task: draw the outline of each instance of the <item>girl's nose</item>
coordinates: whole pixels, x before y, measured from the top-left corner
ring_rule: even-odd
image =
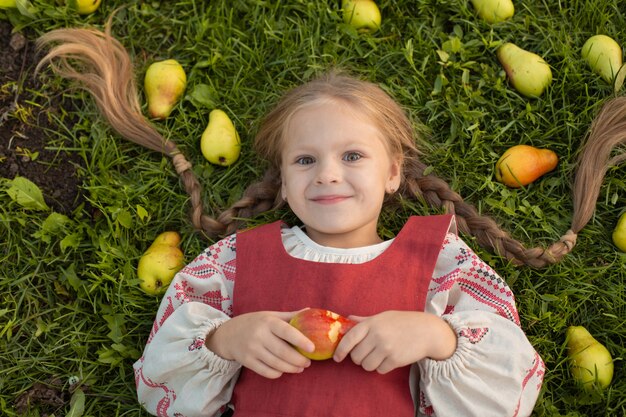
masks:
[[[317,166],[316,179],[315,178],[316,183],[321,184],[335,183],[340,181],[341,177],[341,167],[336,162],[332,161],[325,160],[323,161],[319,161]]]

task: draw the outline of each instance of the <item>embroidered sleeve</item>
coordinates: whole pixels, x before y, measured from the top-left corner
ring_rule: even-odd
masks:
[[[218,416],[230,399],[240,368],[236,362],[224,360],[207,349],[204,342],[207,335],[232,316],[232,297],[234,285],[236,256],[235,247],[235,234],[209,247],[175,276],[163,298],[142,356],[134,365],[138,399],[149,412],[158,416],[184,415],[189,416]]]
[[[531,345],[521,328],[513,294],[507,284],[456,235],[448,234],[441,251],[430,287],[425,311],[441,316],[457,333],[457,349],[451,358],[441,361],[426,359],[418,363],[420,373],[418,415],[425,416],[477,415],[484,416],[527,416],[531,414],[540,390],[545,369],[543,361]]]

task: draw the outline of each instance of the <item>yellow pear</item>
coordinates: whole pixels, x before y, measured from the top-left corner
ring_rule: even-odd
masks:
[[[380,28],[381,20],[381,14],[376,2],[369,0],[342,0],[342,6],[344,23],[345,23],[353,27],[360,32],[375,32]]]
[[[69,4],[77,10],[78,14],[85,15],[90,14],[97,10],[100,6],[102,0],[61,0],[57,2],[61,3],[60,4],[64,3]]]
[[[215,109],[210,112],[208,124],[201,137],[200,145],[203,156],[210,162],[217,165],[228,166],[234,163],[238,158],[240,153],[241,147],[240,137],[228,115],[223,111],[219,109]]]
[[[495,23],[504,21],[512,17],[514,13],[514,6],[512,0],[470,0],[476,10],[477,14],[483,19],[489,23]]]
[[[620,217],[614,230],[613,229],[612,238],[613,242],[618,248],[621,252],[626,252],[626,211]]]
[[[592,390],[595,385],[605,389],[611,383],[613,376],[614,366],[612,357],[608,349],[594,338],[584,326],[570,326],[566,331],[566,341],[571,373],[574,380],[587,390]]]
[[[539,97],[552,80],[552,73],[550,67],[539,55],[525,50],[511,43],[505,43],[497,49],[497,56],[505,71],[510,82],[517,91],[527,97]]]
[[[148,104],[148,112],[151,118],[164,119],[168,117],[185,90],[187,80],[185,72],[182,66],[174,59],[154,62],[148,68],[145,74],[144,82],[144,86]]]
[[[526,145],[516,145],[505,151],[496,164],[495,171],[496,179],[509,187],[516,188],[529,184],[538,178],[554,169],[558,162],[558,157],[554,151],[547,149],[541,149]]]
[[[611,37],[604,35],[596,35],[589,38],[582,47],[582,56],[587,62],[593,71],[597,73],[610,84],[619,70],[623,63],[622,49],[618,43]]]
[[[139,261],[137,268],[137,274],[140,281],[140,288],[145,292],[152,295],[159,295],[165,292],[168,286],[177,272],[184,266],[184,256],[179,247],[181,239],[179,234],[174,231],[167,231],[160,234],[142,256]]]
[[[17,7],[16,0],[0,0],[0,9],[16,8]]]

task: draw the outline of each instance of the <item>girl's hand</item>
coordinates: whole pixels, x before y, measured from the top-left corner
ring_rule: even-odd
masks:
[[[456,349],[456,335],[450,326],[441,318],[432,314],[414,311],[386,311],[369,317],[350,316],[349,318],[359,323],[344,335],[335,352],[333,360],[340,362],[349,354],[353,362],[368,371],[375,370],[383,375],[397,368],[411,364],[427,357],[437,360],[449,359]]]
[[[292,326],[288,322],[296,312],[283,312],[263,311],[239,315],[223,323],[206,341],[207,348],[223,358],[236,361],[255,372],[267,378],[274,379],[279,377],[284,373],[297,373],[301,372],[310,365],[310,360],[299,353],[293,346],[297,346],[303,350],[312,352],[315,348],[313,342]]]

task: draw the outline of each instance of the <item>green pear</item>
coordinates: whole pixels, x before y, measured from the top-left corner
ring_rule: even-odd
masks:
[[[613,375],[614,368],[612,356],[605,346],[600,343],[591,335],[587,329],[582,326],[570,326],[566,331],[566,341],[571,373],[574,380],[578,383],[586,390],[593,390],[594,386],[605,388],[611,383]]]
[[[210,162],[217,165],[228,166],[234,163],[238,158],[240,153],[241,147],[240,137],[228,115],[223,111],[219,109],[215,109],[210,112],[208,124],[201,137],[200,145],[203,156]]]
[[[610,84],[622,65],[623,61],[622,49],[618,43],[610,37],[605,35],[596,35],[589,38],[582,47],[582,56],[587,62],[593,71],[597,73]]]
[[[381,14],[376,2],[369,0],[342,0],[342,6],[344,23],[345,23],[353,27],[359,32],[375,32],[380,28],[381,20]]]
[[[489,23],[496,23],[504,21],[512,17],[514,13],[514,6],[512,0],[470,0],[476,10],[477,13],[481,18]]]
[[[187,80],[185,72],[182,66],[175,59],[170,59],[162,61],[154,62],[147,69],[144,80],[144,86],[148,104],[148,112],[151,118],[164,119],[168,117],[185,90]]]
[[[0,0],[0,9],[16,8],[17,7],[16,0]]]
[[[139,261],[137,268],[137,274],[140,281],[140,288],[145,292],[151,295],[159,295],[165,292],[168,286],[177,272],[184,266],[184,256],[179,247],[181,239],[179,234],[174,231],[167,231],[160,234],[142,256]]]
[[[72,8],[78,12],[78,14],[85,15],[90,14],[94,12],[99,8],[101,4],[101,0],[57,0],[57,4],[69,4]]]
[[[506,73],[509,80],[515,89],[524,96],[531,97],[539,97],[552,81],[552,73],[550,67],[539,55],[525,50],[512,43],[505,43],[497,49],[497,56]]]
[[[626,211],[620,217],[613,231],[612,236],[613,242],[621,252],[626,252]]]

